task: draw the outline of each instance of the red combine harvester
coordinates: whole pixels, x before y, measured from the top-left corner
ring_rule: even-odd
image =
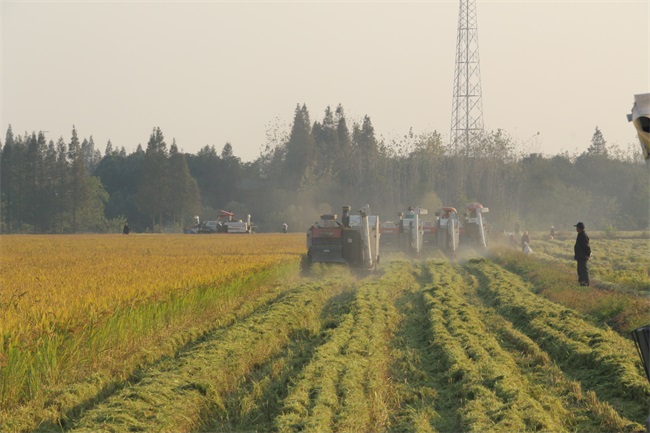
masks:
[[[327,214],[321,215],[320,220],[312,225],[307,231],[307,254],[306,258],[308,263],[337,263],[346,264],[351,267],[369,270],[374,270],[379,262],[379,217],[369,215],[369,209],[367,205],[359,211],[359,215],[350,215],[351,206],[344,206],[340,223],[336,214]]]

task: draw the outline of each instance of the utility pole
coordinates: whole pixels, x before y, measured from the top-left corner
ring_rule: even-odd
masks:
[[[479,55],[476,4],[476,0],[460,0],[457,36],[454,87],[450,142],[451,151],[469,156],[471,146],[483,130],[483,121]]]

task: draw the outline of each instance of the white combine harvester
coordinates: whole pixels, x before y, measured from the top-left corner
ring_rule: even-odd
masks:
[[[234,214],[231,212],[220,210],[219,215],[216,220],[200,221],[199,215],[194,217],[194,225],[185,233],[196,234],[233,233],[252,233],[251,215],[247,215],[246,220],[238,220],[234,218]]]
[[[455,257],[459,242],[459,237],[460,223],[458,213],[456,209],[452,207],[444,207],[437,212],[436,211],[437,223],[437,229],[436,231],[438,248],[444,251],[450,255]]]
[[[397,222],[391,221],[383,222],[380,226],[380,241],[382,248],[386,248],[393,251],[402,251],[409,254],[418,255],[422,252],[424,245],[424,240],[425,222],[421,216],[429,214],[427,209],[409,207],[406,212],[399,212]],[[433,232],[433,224],[429,222],[429,227]]]
[[[463,243],[480,247],[485,248],[487,247],[486,227],[486,219],[483,214],[490,212],[488,208],[477,202],[467,204],[467,213],[465,214],[464,229],[464,238]]]

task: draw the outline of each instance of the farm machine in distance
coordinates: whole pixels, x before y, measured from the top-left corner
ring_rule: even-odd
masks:
[[[343,206],[342,211],[341,221],[337,220],[337,214],[325,214],[307,230],[307,253],[306,258],[307,264],[320,263],[337,263],[346,264],[351,267],[369,270],[374,270],[379,262],[379,217],[375,215],[370,215],[370,208],[366,205],[360,210],[358,215],[350,215],[351,206]]]
[[[204,234],[227,233],[231,234],[236,233],[252,233],[253,229],[251,222],[251,218],[250,214],[246,216],[246,220],[239,219],[235,219],[233,213],[228,211],[220,210],[216,220],[200,221],[199,215],[194,217],[194,225],[191,227],[185,230],[185,233],[194,234]]]

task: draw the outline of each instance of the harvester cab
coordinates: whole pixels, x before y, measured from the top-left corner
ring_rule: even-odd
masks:
[[[444,207],[437,212],[436,211],[437,223],[437,228],[436,232],[437,238],[437,244],[438,248],[455,257],[459,242],[459,235],[460,223],[458,214],[456,209],[452,207]]]
[[[368,206],[364,206],[356,215],[350,215],[351,206],[343,206],[341,219],[339,223],[336,214],[327,214],[321,215],[320,220],[312,225],[307,231],[307,258],[309,263],[337,263],[346,264],[352,267],[374,270],[379,261],[379,216],[370,215],[370,210]]]
[[[468,244],[478,246],[483,248],[487,248],[486,226],[487,222],[485,217],[483,215],[489,212],[488,208],[479,203],[475,202],[467,205],[467,211],[464,216],[464,241]]]

